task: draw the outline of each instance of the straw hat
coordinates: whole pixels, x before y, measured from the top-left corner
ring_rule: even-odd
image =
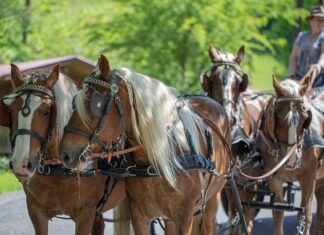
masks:
[[[315,17],[320,17],[324,18],[324,8],[321,4],[320,6],[318,6],[314,8],[310,11],[310,15],[307,18],[308,20]]]

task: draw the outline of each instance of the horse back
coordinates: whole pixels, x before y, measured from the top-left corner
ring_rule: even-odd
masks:
[[[212,124],[212,125],[218,129],[221,134],[226,138],[224,139],[230,138],[230,127],[228,119],[224,109],[220,104],[211,98],[206,96],[191,96],[190,99],[191,105],[193,109],[204,121],[209,127],[208,123]]]

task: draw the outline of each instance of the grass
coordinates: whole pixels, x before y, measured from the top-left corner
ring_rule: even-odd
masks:
[[[7,171],[1,171],[0,174],[0,194],[2,193],[9,192],[22,189],[22,186],[17,179],[13,174]]]
[[[9,192],[22,189],[22,187],[18,180],[17,179],[13,174],[9,172],[9,160],[8,158],[4,156],[0,156],[0,194],[5,192]]]
[[[276,61],[274,57],[270,55],[253,55],[252,67],[254,68],[251,71],[253,72],[249,73],[250,82],[250,86],[258,90],[271,89],[272,89],[272,77],[273,73],[279,80],[282,80],[287,73],[288,70],[287,65],[279,63],[280,62]]]

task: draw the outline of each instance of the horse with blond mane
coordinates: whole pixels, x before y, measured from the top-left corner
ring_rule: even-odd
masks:
[[[296,234],[310,234],[310,229],[312,218],[311,204],[316,184],[316,179],[324,176],[316,175],[322,155],[322,149],[324,146],[323,135],[324,137],[323,128],[318,128],[323,126],[324,119],[322,114],[311,105],[306,94],[309,84],[309,79],[304,79],[302,84],[290,79],[283,80],[280,84],[274,76],[273,79],[273,86],[275,91],[275,95],[269,102],[265,113],[263,117],[261,127],[258,133],[255,147],[259,151],[264,162],[265,172],[267,172],[279,163],[285,163],[276,172],[266,179],[268,183],[270,190],[275,193],[275,203],[284,203],[283,192],[283,183],[289,181],[298,181],[302,192],[301,207],[304,208],[304,213],[299,211],[299,224]],[[273,210],[274,228],[274,234],[279,235],[283,235],[283,211]],[[318,234],[322,234],[322,229],[317,227]],[[317,195],[321,195],[318,190]]]
[[[264,110],[267,102],[267,98],[259,92],[248,89],[249,77],[241,70],[241,64],[245,56],[244,46],[241,46],[237,52],[236,56],[230,53],[224,53],[216,49],[214,45],[210,45],[209,50],[209,55],[212,66],[209,74],[205,73],[201,74],[200,79],[200,83],[204,91],[209,96],[221,104],[225,109],[231,124],[232,140],[232,153],[241,167],[244,166],[245,170],[254,175],[259,174],[260,168],[256,166],[258,161],[253,158],[254,151],[253,148],[255,136],[260,124],[260,117]],[[233,221],[237,215],[237,213],[232,196],[232,190],[226,185],[222,195],[223,204],[228,215],[228,233],[233,234],[242,232],[238,226],[232,226]],[[240,197],[242,201],[249,201],[257,199],[262,200],[261,196],[243,190],[244,186],[247,182],[250,186],[245,188],[256,190],[258,185],[246,181],[246,179],[235,175],[239,188]],[[253,220],[256,214],[256,209],[254,208],[243,206],[243,208],[248,227],[248,231],[251,232],[253,228]]]
[[[0,125],[10,127],[10,139],[13,149],[10,165],[12,171],[22,184],[26,195],[28,212],[37,235],[48,235],[48,220],[59,214],[68,214],[76,224],[75,234],[79,235],[98,234],[103,234],[104,226],[103,218],[101,213],[96,216],[98,202],[105,193],[106,188],[110,190],[113,183],[105,176],[92,175],[93,171],[86,171],[79,173],[83,176],[78,182],[76,172],[62,167],[58,154],[58,146],[63,134],[63,130],[72,113],[72,99],[78,90],[71,79],[59,72],[60,66],[56,65],[50,74],[42,73],[33,73],[28,76],[23,76],[16,65],[11,64],[11,78],[14,89],[13,93],[3,97],[0,106]],[[105,211],[116,206],[125,196],[123,183],[118,183],[108,201],[99,212]]]
[[[127,163],[125,167],[117,170],[123,172],[129,204],[130,214],[135,234],[149,234],[149,223],[156,218],[162,218],[170,224],[167,234],[190,234],[194,214],[202,213],[199,229],[199,234],[214,234],[216,227],[214,222],[218,205],[216,200],[226,181],[222,175],[228,172],[230,167],[230,134],[229,123],[225,113],[220,105],[211,99],[202,96],[188,97],[179,97],[175,90],[166,86],[159,81],[125,68],[111,70],[107,58],[101,55],[97,68],[84,81],[84,87],[78,94],[76,98],[76,109],[67,126],[60,147],[61,158],[67,167],[82,169],[84,161],[97,157],[106,157],[109,163],[111,156],[131,153],[125,159]],[[127,143],[126,148],[120,151],[115,151],[115,146],[120,140],[122,136],[127,136]],[[104,149],[98,142],[104,143],[108,148]]]

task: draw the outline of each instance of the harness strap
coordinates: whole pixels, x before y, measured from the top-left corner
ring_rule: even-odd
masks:
[[[286,155],[275,167],[265,174],[264,174],[260,176],[256,176],[258,177],[248,175],[242,172],[240,168],[238,167],[236,167],[237,170],[239,174],[248,179],[257,180],[263,179],[268,177],[272,175],[284,165],[289,159],[293,155],[297,148],[297,147],[296,143],[289,151]]]
[[[96,138],[95,135],[90,134],[77,128],[73,127],[69,125],[67,125],[64,129],[65,132],[69,132],[81,135],[82,136],[89,138],[92,137],[92,139],[92,141],[98,144],[103,147],[106,147],[106,143]],[[95,136],[93,137],[91,136]]]
[[[14,145],[15,141],[15,139],[16,139],[18,135],[29,135],[37,139],[38,139],[41,144],[42,145],[43,145],[46,139],[47,138],[44,138],[38,135],[38,133],[32,130],[26,129],[18,129],[16,133],[12,136],[11,141]]]
[[[128,153],[136,151],[142,148],[142,146],[141,145],[138,145],[125,149],[117,151],[115,151],[107,153],[95,153],[93,152],[90,154],[89,155],[94,158],[106,158],[110,160],[112,157],[125,154]]]
[[[117,180],[115,178],[111,178],[111,176],[109,176],[106,181],[105,186],[105,188],[104,193],[102,197],[98,203],[96,209],[97,207],[96,216],[102,215],[102,209],[103,211],[104,206],[108,200],[114,189],[117,183]],[[110,188],[108,188],[110,180],[113,180],[113,184],[110,191],[108,189]]]

